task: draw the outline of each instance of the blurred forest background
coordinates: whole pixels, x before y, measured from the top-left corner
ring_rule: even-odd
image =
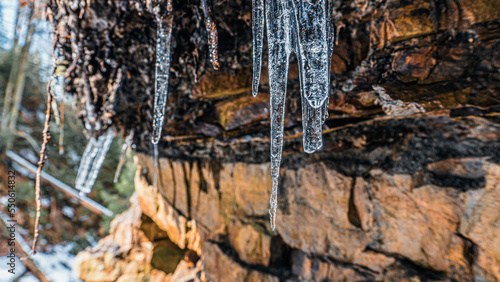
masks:
[[[38,161],[46,108],[46,88],[53,65],[51,54],[52,50],[51,27],[44,14],[37,10],[33,2],[29,1],[0,0],[0,107],[1,111],[0,156],[2,160],[0,164],[0,212],[6,214],[7,193],[6,178],[8,170],[16,170],[16,219],[22,230],[18,230],[29,244],[32,239],[35,211],[35,203],[34,174],[6,157],[6,152],[11,150],[35,165]],[[64,250],[74,255],[79,251],[94,244],[109,232],[110,217],[97,215],[43,181],[41,200],[42,206],[39,247],[42,254],[34,256],[34,260],[55,252],[57,246],[65,246]],[[79,110],[70,93],[65,93],[65,97],[55,106],[61,117],[51,120],[51,136],[48,149],[48,158],[43,170],[73,188],[79,164],[87,139],[83,132],[82,124],[78,117]],[[118,182],[113,184],[113,180],[123,142],[117,137],[111,147],[92,192],[88,196],[105,206],[116,214],[125,211],[129,205],[129,199],[134,190],[133,181],[135,169],[130,151]],[[0,240],[5,240],[7,232],[2,226],[0,233]],[[62,118],[63,139],[60,140]],[[71,270],[71,264],[67,264],[67,272]],[[1,271],[5,267],[2,262]],[[54,272],[50,269],[46,273]]]

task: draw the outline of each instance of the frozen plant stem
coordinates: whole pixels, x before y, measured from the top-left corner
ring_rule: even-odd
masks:
[[[54,113],[56,121],[59,125],[60,130],[59,143],[59,153],[61,156],[64,152],[64,148],[63,144],[64,138],[64,116],[65,112],[64,103],[65,98],[64,85],[64,75],[58,68],[58,61],[56,60],[55,68],[55,72],[50,78],[49,83],[51,84],[51,88],[52,94],[54,98],[53,105],[54,109]],[[59,102],[59,107],[60,109],[58,113],[55,109],[57,105],[56,101]]]
[[[205,19],[205,24],[208,36],[208,40],[209,52],[210,60],[214,69],[217,70],[220,66],[218,60],[218,34],[216,26],[212,18],[212,4],[211,0],[201,0],[201,7],[203,11]]]
[[[164,120],[165,109],[168,93],[168,86],[171,57],[170,56],[172,27],[173,17],[171,0],[168,0],[166,10],[166,18],[159,15],[160,11],[158,11],[157,18],[158,25],[157,32],[156,55],[155,91],[154,100],[153,134],[152,141],[153,144],[157,144],[161,138],[162,129]]]
[[[312,153],[322,148],[322,126],[328,114],[327,110],[330,79],[329,69],[333,40],[333,34],[330,22],[330,5],[327,0],[307,1],[279,0],[267,0],[265,4],[269,63],[268,61],[270,96],[271,144],[271,161],[272,189],[270,203],[270,221],[272,230],[275,230],[279,171],[282,155],[285,102],[290,53],[294,52],[298,59],[303,118],[303,146],[305,152]],[[264,0],[253,0],[252,25],[254,58],[252,91],[254,96],[258,93],[261,69],[264,14],[263,10]]]
[[[132,144],[132,140],[134,135],[134,131],[132,130],[128,136],[126,137],[125,142],[122,146],[122,153],[121,151],[119,162],[115,173],[113,182],[116,183],[118,182],[124,163],[125,165],[126,158],[126,154],[127,150]]]

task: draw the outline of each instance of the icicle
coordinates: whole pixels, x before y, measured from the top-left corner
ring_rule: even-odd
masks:
[[[313,3],[309,1],[300,1],[300,5],[294,1],[290,1],[293,5],[296,37],[296,54],[298,58],[300,73],[302,77],[301,91],[303,95],[313,108],[319,108],[328,97],[329,79],[329,64],[330,66],[329,56],[330,52],[329,43],[330,34],[329,29],[330,22],[328,12],[327,0],[318,0]]]
[[[328,100],[330,80],[330,60],[333,48],[333,30],[330,19],[331,4],[326,0],[305,1],[285,0],[267,0],[266,5],[266,19],[269,59],[268,67],[269,73],[271,115],[271,158],[272,190],[270,203],[271,227],[274,231],[277,208],[277,194],[279,171],[282,154],[284,118],[284,109],[290,52],[294,51],[298,58],[303,117],[303,142],[305,152],[311,153],[322,148],[323,144],[322,135],[322,126],[328,115]],[[254,63],[252,91],[254,96],[258,93],[262,55],[263,21],[263,0],[253,0],[252,27],[254,37],[253,41]]]
[[[324,120],[324,107],[317,108],[313,108],[307,101],[302,101],[302,110],[303,118],[302,116],[303,130],[303,148],[306,153],[312,153],[322,148],[323,144],[322,135],[322,127]],[[305,100],[304,96],[301,98]]]
[[[122,146],[122,150],[120,156],[119,162],[115,173],[113,182],[116,183],[118,182],[121,172],[122,168],[125,163],[126,159],[126,154],[127,150],[132,144],[132,140],[134,135],[134,131],[132,130],[128,136],[127,136],[123,145]]]
[[[268,33],[268,42],[269,62],[268,66],[269,70],[270,98],[271,132],[271,162],[272,184],[272,193],[270,202],[271,206],[270,212],[271,220],[271,229],[275,230],[275,224],[277,208],[277,193],[279,173],[282,153],[285,103],[289,60],[289,56],[291,52],[292,40],[290,16],[288,3],[285,1],[268,1],[266,5]]]
[[[264,37],[264,0],[253,0],[252,3],[253,8],[252,15],[252,21],[253,43],[253,72],[252,93],[254,97],[258,94],[258,89],[260,80],[262,61],[263,35]]]
[[[60,125],[60,118],[58,109],[56,100],[52,100],[52,105],[54,117],[54,120],[57,125]]]
[[[60,127],[59,146],[59,154],[62,155],[64,154],[64,125],[65,117],[64,96],[62,100],[60,103]]]
[[[153,182],[155,189],[155,191],[157,191],[158,185],[157,186],[158,182],[158,144],[154,143],[156,144],[153,144],[154,150],[153,156],[154,168],[154,177]]]
[[[208,36],[208,41],[210,60],[214,69],[217,70],[220,66],[218,60],[218,34],[217,29],[213,21],[212,17],[212,8],[211,10],[212,3],[207,4],[207,0],[201,0],[201,7],[203,11],[205,19],[205,24]]]
[[[107,153],[112,142],[114,135],[114,130],[111,126],[106,132],[106,133],[99,137],[97,141],[97,153],[95,156],[92,167],[89,173],[88,178],[86,181],[84,190],[81,191],[85,193],[90,192],[96,180],[101,167],[105,159]]]
[[[64,78],[64,71],[66,70],[66,66],[63,65],[64,57],[59,56],[56,62],[55,66],[55,70],[53,74],[50,79],[51,90],[53,94],[55,99],[59,104],[60,109],[56,119],[57,123],[58,123],[60,128],[59,145],[59,153],[61,156],[64,152],[64,148],[63,144],[64,138],[64,131],[65,109],[64,105],[65,101]],[[61,47],[59,46],[56,52],[60,54]]]
[[[328,0],[318,0],[313,4],[307,0],[299,3],[292,1],[294,13],[294,25],[296,37],[295,47],[299,65],[299,74],[301,86],[302,105],[303,115],[303,143],[304,151],[308,153],[312,153],[322,148],[323,144],[322,137],[322,126],[324,121],[325,113],[324,105],[327,100],[329,92],[330,76],[329,72],[330,66],[330,56],[331,50],[329,41],[331,38]]]
[[[97,152],[96,148],[97,144],[97,140],[95,138],[91,137],[88,142],[82,157],[80,163],[77,175],[75,182],[75,186],[78,190],[82,190],[85,184],[89,171],[91,170],[93,161]]]
[[[78,172],[77,177],[75,184],[76,188],[85,194],[90,192],[93,186],[98,175],[100,169],[104,161],[106,155],[114,136],[114,130],[111,126],[107,131],[96,140],[95,138],[91,138],[84,152]]]
[[[172,14],[172,7],[171,0],[168,0],[167,5],[167,15],[165,21],[163,16],[158,17],[157,41],[156,52],[156,63],[154,107],[153,130],[152,144],[157,144],[161,138],[162,129],[164,120],[165,109],[168,92],[168,87],[170,64],[170,57],[171,39],[173,15]]]

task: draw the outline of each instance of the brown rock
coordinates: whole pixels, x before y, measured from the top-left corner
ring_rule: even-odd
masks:
[[[363,229],[367,231],[376,247],[383,252],[400,254],[424,266],[443,271],[447,270],[451,263],[450,259],[442,259],[449,257],[451,241],[458,228],[461,216],[463,216],[462,201],[456,190],[429,185],[414,189],[412,185],[411,175],[390,175],[372,172],[373,179],[368,182],[360,178],[356,178],[355,193],[355,204],[358,209]],[[460,256],[457,260],[464,260]]]
[[[438,175],[448,175],[465,178],[469,178],[471,179],[476,178],[480,178],[485,176],[485,172],[482,166],[485,159],[473,158],[467,158],[465,159],[450,159],[444,160],[434,163],[427,165],[427,169],[432,172]]]
[[[260,264],[265,266],[269,266],[269,261],[271,254],[271,237],[262,233],[262,228],[259,233],[254,226],[246,225],[236,221],[229,225],[228,230],[230,244],[235,250],[240,260],[252,264]]]
[[[287,244],[294,248],[300,249],[308,253],[327,255],[343,261],[352,261],[355,254],[364,248],[366,244],[366,235],[348,220],[349,202],[349,197],[352,185],[352,178],[346,177],[332,170],[327,170],[324,164],[318,163],[309,165],[296,171],[285,170],[281,182],[288,186],[288,190],[281,200],[285,202],[286,209],[283,214],[281,208],[278,212],[277,230]]]
[[[428,78],[429,74],[433,67],[436,63],[436,59],[432,57],[435,50],[433,47],[426,47],[415,50],[407,51],[402,51],[395,53],[394,58],[392,62],[392,69],[400,80],[405,82],[422,81]]]
[[[204,262],[204,268],[208,280],[224,282],[226,281],[230,282],[237,281],[261,281],[270,282],[279,281],[278,277],[268,274],[246,268],[233,260],[223,252],[216,244],[208,242],[204,242],[202,249],[202,259]],[[220,274],[224,273],[224,275]]]
[[[469,201],[474,206],[470,209],[473,211],[464,218],[460,227],[460,233],[473,241],[481,250],[479,265],[484,271],[498,278],[500,266],[500,211],[498,207],[500,200],[500,166],[495,164],[488,163],[485,167],[486,173],[486,186],[476,201]]]
[[[246,125],[266,119],[269,114],[269,95],[261,94],[255,98],[250,95],[246,95],[236,99],[232,99],[230,102],[224,101],[220,102],[215,105],[219,123],[224,129],[230,131]]]
[[[301,281],[366,281],[375,279],[372,274],[374,274],[359,268],[351,267],[343,267],[341,263],[336,263],[335,261],[313,257],[309,257],[304,253],[299,250],[294,250],[292,254],[292,271],[294,275],[298,276]]]

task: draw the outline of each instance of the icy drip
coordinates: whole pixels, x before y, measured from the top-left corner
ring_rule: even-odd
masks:
[[[331,53],[333,48],[333,29],[330,22],[330,5],[327,0],[306,0],[302,1],[282,0],[268,0],[265,5],[269,60],[268,68],[269,72],[271,119],[271,158],[272,190],[270,203],[271,227],[274,231],[277,208],[277,194],[279,171],[282,156],[284,117],[284,110],[289,62],[289,56],[292,51],[296,54],[298,58],[303,117],[303,144],[305,152],[311,153],[319,150],[323,146],[322,135],[322,126],[328,114],[329,74]],[[253,0],[252,26],[254,37],[253,41],[254,58],[253,83],[252,88],[254,97],[258,92],[262,55],[263,23],[263,0]]]
[[[115,173],[113,182],[116,183],[118,182],[123,166],[125,163],[126,157],[126,153],[128,149],[132,144],[132,140],[134,135],[134,131],[132,130],[128,136],[126,137],[125,142],[122,146],[122,150],[120,156],[119,162]]]
[[[210,60],[214,69],[217,70],[220,66],[218,60],[218,34],[217,29],[213,21],[212,16],[211,2],[207,3],[208,0],[201,0],[201,7],[203,11],[205,19],[205,24],[208,36],[208,41]]]
[[[291,21],[289,3],[285,1],[268,1],[266,4],[268,35],[269,68],[270,100],[271,130],[271,159],[272,191],[270,205],[271,229],[275,230],[275,224],[277,208],[277,194],[279,174],[282,153],[284,118],[284,110],[289,62],[292,45]]]
[[[327,0],[318,0],[313,2],[307,1],[302,1],[298,3],[291,1],[294,12],[294,25],[296,38],[295,47],[296,53],[298,60],[302,102],[303,119],[303,143],[304,151],[308,153],[312,153],[322,148],[323,144],[322,135],[322,127],[325,117],[325,113],[324,106],[329,94],[330,75],[329,74],[331,53],[330,42],[331,38],[329,12]]]
[[[153,182],[155,190],[156,191],[158,187],[157,185],[158,183],[158,144],[156,143],[154,144],[153,145],[154,149],[152,150],[154,151],[153,153],[154,171],[154,175]]]
[[[173,20],[171,0],[167,1],[167,15],[165,19],[163,16],[158,17],[157,41],[156,50],[156,62],[155,85],[154,108],[152,143],[157,144],[161,138],[162,129],[164,120],[166,102],[168,93],[168,86],[171,57],[170,56],[171,42],[172,24]]]
[[[264,34],[264,0],[253,0],[252,3],[253,8],[252,13],[252,21],[253,43],[253,72],[252,93],[254,97],[258,94],[258,89],[260,80],[262,61],[263,38]]]
[[[75,183],[76,189],[80,190],[81,193],[85,194],[90,192],[97,178],[100,169],[103,163],[105,158],[113,139],[114,135],[114,130],[111,126],[105,133],[97,138],[97,141],[95,138],[91,138],[83,154],[76,181]]]
[[[56,121],[60,128],[59,145],[59,154],[64,154],[64,148],[63,144],[64,138],[64,113],[65,115],[64,108],[65,99],[64,82],[64,73],[65,67],[59,64],[63,59],[59,58],[54,73],[51,77],[49,82],[51,86],[50,88],[55,99],[53,101],[53,108],[57,110],[57,105],[56,101],[59,102],[59,112],[54,110]]]

